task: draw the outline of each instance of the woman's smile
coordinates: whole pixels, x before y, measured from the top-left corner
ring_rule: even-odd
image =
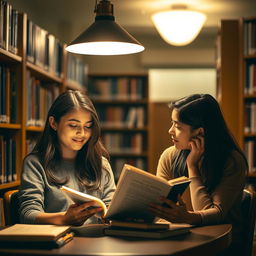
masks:
[[[80,144],[84,143],[85,139],[83,138],[73,138],[73,142],[74,141],[78,143],[82,143]]]

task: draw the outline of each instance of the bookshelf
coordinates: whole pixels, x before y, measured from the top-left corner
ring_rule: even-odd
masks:
[[[240,33],[242,41],[241,44],[241,65],[240,94],[244,96],[240,100],[240,106],[242,110],[240,113],[241,130],[243,145],[248,160],[249,168],[249,172],[250,180],[252,180],[255,188],[256,182],[256,17],[252,18],[244,18],[240,20]]]
[[[239,93],[239,79],[240,81],[239,63],[240,43],[238,31],[239,31],[239,20],[222,20],[219,29],[217,37],[216,57],[217,87],[217,99],[221,107],[224,116],[231,131],[241,146],[242,144],[239,128],[239,121],[237,117],[237,113],[239,113],[240,107],[238,103],[241,96]]]
[[[99,115],[100,122],[102,126],[102,140],[110,155],[110,160],[116,181],[118,179],[124,163],[128,163],[144,170],[148,170],[148,142],[149,138],[148,125],[148,109],[149,105],[148,98],[148,77],[144,74],[140,75],[132,74],[90,74],[89,76],[88,89],[87,87],[88,93],[94,104]]]
[[[223,20],[221,22],[217,39],[216,63],[217,75],[217,98],[221,106],[224,115],[231,130],[247,157],[249,165],[248,181],[255,186],[256,176],[256,91],[256,17],[254,18],[241,18],[237,20]]]
[[[42,132],[48,109],[57,95],[67,89],[76,89],[85,90],[84,84],[87,76],[87,66],[76,56],[69,54],[64,50],[65,45],[61,42],[53,35],[30,20],[25,13],[19,13],[7,2],[0,0],[0,98],[0,193],[0,198],[6,190],[15,188],[19,186],[20,174],[23,159],[33,146],[37,137]]]

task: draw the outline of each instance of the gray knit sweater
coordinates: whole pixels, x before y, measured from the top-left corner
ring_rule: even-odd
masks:
[[[21,223],[35,223],[36,216],[41,212],[53,213],[66,211],[73,202],[65,196],[63,192],[55,185],[49,183],[48,181],[43,167],[39,161],[37,155],[29,155],[24,159],[23,168],[21,174],[21,183],[19,191],[20,213],[20,219]],[[79,188],[75,174],[74,163],[69,161],[62,161],[60,165],[56,168],[58,171],[54,175],[59,178],[69,177],[69,182],[65,185],[76,190],[93,195],[103,200],[107,206],[109,204],[116,188],[112,171],[109,162],[103,157],[103,173],[100,188],[94,191],[87,191],[85,187],[82,191]],[[86,220],[86,224],[91,223],[99,223],[100,220],[94,216]]]

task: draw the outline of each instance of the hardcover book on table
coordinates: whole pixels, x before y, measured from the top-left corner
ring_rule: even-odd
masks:
[[[191,225],[189,224],[177,224],[171,223],[173,224],[166,224],[170,227],[167,229],[148,229],[146,230],[140,229],[122,228],[112,227],[104,229],[104,233],[105,235],[114,236],[118,236],[139,237],[144,238],[161,239],[188,233],[190,231]]]
[[[29,248],[35,247],[38,248],[57,248],[62,246],[68,242],[73,239],[73,234],[74,233],[70,232],[71,227],[69,226],[45,225],[33,224],[16,224],[11,226],[4,229],[0,230],[0,245],[4,247],[9,247],[13,246]]]

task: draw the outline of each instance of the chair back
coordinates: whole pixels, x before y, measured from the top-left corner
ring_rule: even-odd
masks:
[[[244,251],[243,255],[246,256],[250,256],[252,255],[253,243],[255,224],[256,216],[256,194],[255,192],[250,190],[244,189],[243,192],[243,196],[242,203],[241,208],[242,206],[242,213],[244,221],[243,234],[243,239],[245,244],[244,247]]]
[[[11,190],[4,193],[4,207],[5,225],[7,226],[19,223],[19,203],[18,194],[18,190]]]

